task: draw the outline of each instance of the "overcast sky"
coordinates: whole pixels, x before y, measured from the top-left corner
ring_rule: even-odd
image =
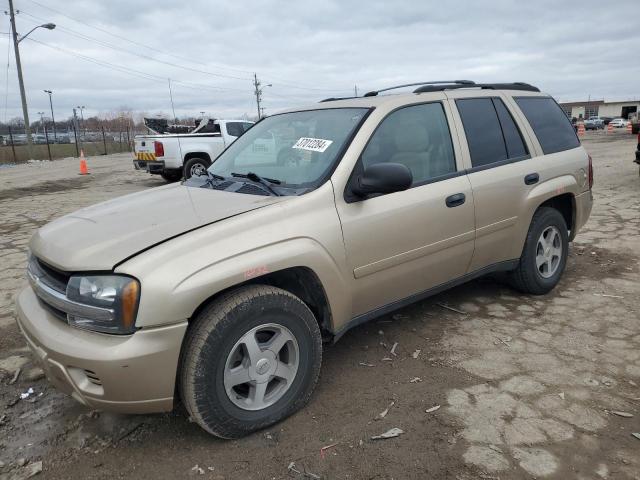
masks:
[[[176,115],[198,115],[202,111],[215,118],[257,114],[252,83],[254,71],[265,86],[263,104],[268,114],[290,106],[312,103],[330,96],[353,94],[356,84],[359,92],[412,81],[462,79],[481,81],[526,81],[564,101],[590,98],[625,99],[640,97],[640,25],[639,0],[585,1],[441,1],[345,0],[297,1],[125,0],[16,0],[18,33],[25,33],[36,25],[52,21],[59,26],[53,31],[38,29],[20,44],[31,121],[35,120],[39,111],[49,112],[48,98],[42,89],[52,89],[56,117],[66,118],[76,104],[86,106],[85,115],[102,114],[125,107],[154,114],[172,115],[167,78],[171,78]],[[4,71],[0,78],[2,93],[0,120],[21,116],[15,61],[11,50],[7,89]],[[0,64],[7,64],[9,20],[5,15],[0,31]],[[5,11],[9,0],[0,0]]]

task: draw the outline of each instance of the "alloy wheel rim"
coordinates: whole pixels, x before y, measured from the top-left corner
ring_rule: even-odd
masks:
[[[299,365],[299,347],[296,339],[289,329],[279,324],[271,323],[257,326],[245,333],[236,343],[231,350],[226,361],[224,371],[224,387],[229,400],[238,407],[245,410],[262,410],[274,404],[284,396],[291,386],[296,376]]]
[[[203,164],[197,163],[191,166],[191,176],[201,176],[203,175],[205,170],[205,166]]]
[[[562,238],[558,229],[554,226],[548,226],[541,234],[537,242],[536,249],[536,267],[540,275],[544,278],[550,278],[557,272],[562,258]]]

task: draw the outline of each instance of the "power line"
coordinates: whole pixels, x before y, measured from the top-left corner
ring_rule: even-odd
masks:
[[[167,78],[138,70],[120,66],[103,60],[99,60],[89,56],[55,45],[51,45],[41,41],[29,37],[28,40],[51,49],[56,50],[92,63],[133,76],[144,79],[165,83]],[[218,91],[230,91],[247,92],[247,90],[234,88],[205,85],[187,81],[172,79],[172,82],[180,84],[188,88]]]
[[[34,0],[27,0],[41,7],[56,13],[73,21],[81,24],[86,27],[89,27],[127,42],[162,54],[182,60],[187,60],[193,63],[201,63],[201,60],[192,60],[186,57],[175,55],[160,49],[135,41],[123,36],[119,35],[97,26],[90,24],[83,20],[79,20],[64,13]],[[217,65],[214,66],[226,70],[238,71],[239,72],[251,74],[253,72],[249,70],[244,70],[232,67]]]
[[[49,10],[80,24],[86,27],[89,27],[130,43],[156,52],[164,55],[198,64],[202,63],[202,60],[193,60],[183,56],[178,56],[151,46],[138,42],[96,26],[70,16],[60,11],[43,4],[35,0],[27,0],[32,3]],[[293,84],[272,75],[267,75],[268,78],[277,81],[270,83],[275,83],[292,88],[313,91],[337,93],[342,92],[346,90],[311,87]],[[132,54],[177,67],[188,69],[201,73],[236,79],[247,80],[252,78],[246,77],[236,77],[227,75],[205,72],[187,67],[174,64],[132,52],[116,47],[114,48],[125,51]],[[212,66],[225,70],[232,70],[244,73],[252,74],[252,71],[212,64]],[[102,41],[74,32],[74,33],[81,35],[98,42]],[[35,18],[39,17],[23,12]],[[71,31],[70,29],[63,27],[61,29]]]
[[[49,48],[97,65],[123,73],[135,77],[162,83],[166,82],[167,78],[162,76],[118,65],[102,60],[97,59],[57,45],[52,45],[29,37],[27,40]],[[202,84],[184,80],[180,80],[172,78],[171,81],[175,84],[188,88],[196,90],[223,91],[231,91],[247,93],[248,89],[233,88]],[[295,97],[289,97],[271,92],[274,95],[283,98],[297,98]]]
[[[188,70],[194,72],[212,76],[237,80],[250,80],[250,77],[241,77],[221,74],[181,65],[158,59],[148,55],[131,51],[118,46],[89,36],[59,25],[57,25],[58,30],[81,39],[93,42],[101,46],[129,54],[135,56],[177,68]],[[40,21],[44,21],[43,19],[23,11],[20,13],[22,13]]]

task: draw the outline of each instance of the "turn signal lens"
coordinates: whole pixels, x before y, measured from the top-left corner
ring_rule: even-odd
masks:
[[[122,325],[125,331],[132,331],[134,328],[137,310],[139,295],[139,284],[137,281],[133,280],[126,285],[122,291],[121,298],[121,319]]]

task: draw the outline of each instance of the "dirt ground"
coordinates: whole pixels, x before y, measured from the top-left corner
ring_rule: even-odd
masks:
[[[125,416],[90,411],[49,387],[30,355],[14,321],[13,297],[23,285],[27,243],[35,229],[61,215],[102,200],[163,184],[162,180],[133,170],[129,154],[89,158],[90,176],[77,176],[77,160],[69,159],[0,169],[0,479],[24,478],[42,468],[38,478],[208,478],[279,479],[283,478],[372,479],[519,479],[523,478],[640,479],[640,439],[631,434],[640,431],[640,179],[637,166],[631,162],[636,136],[588,132],[583,144],[595,159],[595,204],[591,219],[572,245],[567,269],[558,289],[543,297],[521,295],[495,279],[482,279],[459,287],[352,330],[335,345],[326,347],[319,385],[308,407],[272,428],[237,441],[222,441],[209,436],[189,420],[180,406],[171,415]],[[376,441],[369,438],[397,426],[406,432],[397,438]],[[24,400],[18,396],[31,387],[34,393]],[[388,407],[388,415],[376,421],[376,417]],[[389,352],[397,341],[396,357]]]

